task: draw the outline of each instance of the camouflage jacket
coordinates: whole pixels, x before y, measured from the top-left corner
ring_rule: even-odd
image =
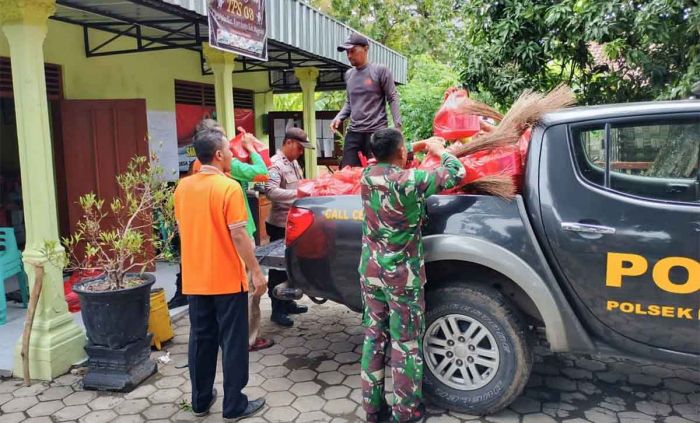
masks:
[[[388,164],[379,164],[366,168],[363,172],[361,180],[361,194],[364,211],[362,250],[359,270],[363,283],[371,285],[413,288],[420,288],[425,282],[424,261],[421,228],[425,215],[426,200],[430,196],[440,191],[454,187],[465,175],[465,170],[459,159],[446,152],[441,155],[441,166],[432,171],[414,169],[404,170]]]

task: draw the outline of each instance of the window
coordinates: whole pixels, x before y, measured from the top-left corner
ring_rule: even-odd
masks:
[[[609,124],[609,138],[606,146],[606,125],[602,123],[590,126],[577,127],[573,130],[576,158],[579,170],[589,182],[621,192],[645,198],[674,201],[696,202],[700,200],[698,181],[698,165],[700,157],[700,118],[694,117],[683,119],[648,119],[644,122]]]

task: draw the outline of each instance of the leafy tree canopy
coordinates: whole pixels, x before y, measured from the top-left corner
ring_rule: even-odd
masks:
[[[687,97],[691,84],[700,79],[700,11],[695,0],[614,0],[606,1],[584,0],[472,0],[462,6],[461,13],[466,26],[460,35],[460,67],[463,81],[473,89],[489,91],[500,104],[509,104],[523,89],[547,90],[562,82],[568,83],[576,92],[581,103],[602,103]]]

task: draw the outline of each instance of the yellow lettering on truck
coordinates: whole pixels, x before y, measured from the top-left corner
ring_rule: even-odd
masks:
[[[663,290],[671,293],[682,294],[691,294],[700,291],[700,262],[684,257],[668,257],[661,260],[654,266],[653,273],[653,279],[657,286]],[[688,274],[688,279],[683,283],[677,284],[670,280],[669,274],[673,267],[681,267],[686,269]]]
[[[622,287],[622,276],[640,276],[644,274],[648,267],[647,261],[644,257],[635,254],[613,253],[608,253],[607,262],[607,266],[606,285],[613,287]]]
[[[664,291],[675,294],[693,294],[700,291],[700,262],[691,258],[683,257],[667,257],[659,260],[654,266],[652,272],[652,278],[657,287]],[[625,277],[630,278],[637,277],[645,274],[649,267],[648,261],[643,256],[635,254],[610,252],[607,255],[606,278],[605,286],[617,288],[621,288]],[[671,270],[676,267],[686,269],[688,275],[687,280],[678,283],[671,280],[670,276]]]

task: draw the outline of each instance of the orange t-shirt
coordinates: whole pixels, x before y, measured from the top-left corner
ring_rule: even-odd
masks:
[[[230,235],[230,228],[245,227],[247,222],[247,214],[241,187],[237,182],[219,173],[213,173],[205,170],[182,179],[179,183],[174,193],[175,211],[181,241],[182,287],[183,295],[214,295],[247,292],[248,288],[245,266],[237,252]]]

